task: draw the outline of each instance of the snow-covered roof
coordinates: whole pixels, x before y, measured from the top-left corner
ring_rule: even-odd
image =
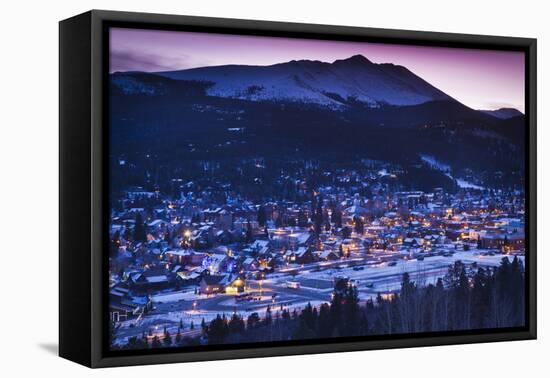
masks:
[[[167,282],[168,280],[169,279],[165,276],[167,275],[158,275],[156,276],[150,276],[146,277],[146,281],[149,283],[158,283]]]
[[[319,255],[320,257],[325,259],[329,257],[331,255],[337,255],[332,251],[322,251]]]
[[[367,209],[361,206],[357,205],[353,205],[353,206],[346,208],[345,211],[348,215],[349,214],[359,215],[367,213],[368,211]]]
[[[255,259],[251,257],[246,258],[243,262],[243,265],[249,265],[254,263]]]
[[[304,244],[309,240],[311,236],[309,232],[296,232],[289,235],[294,239],[295,239],[298,244]]]
[[[167,222],[161,219],[156,219],[149,223],[148,224],[149,227],[153,227],[158,226],[162,224],[166,224]]]
[[[190,250],[168,250],[170,251],[166,251],[165,253],[171,255],[184,257],[182,256],[189,256],[194,254],[194,251]]]

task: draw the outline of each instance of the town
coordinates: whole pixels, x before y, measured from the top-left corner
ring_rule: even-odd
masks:
[[[361,161],[362,169],[323,171],[320,176],[331,177],[311,185],[311,179],[284,172],[276,179],[292,183],[293,190],[282,193],[274,200],[252,201],[233,190],[232,184],[210,180],[206,186],[179,178],[171,179],[177,190],[169,194],[142,186],[127,186],[111,209],[109,262],[110,318],[113,330],[113,345],[125,345],[131,337],[163,338],[166,334],[195,338],[201,337],[201,328],[221,314],[248,317],[254,313],[260,320],[274,309],[291,311],[330,302],[336,280],[344,280],[357,289],[359,300],[364,301],[380,296],[387,298],[400,290],[404,272],[421,287],[436,282],[456,260],[471,266],[497,266],[504,256],[525,258],[525,194],[520,190],[488,189],[461,180],[454,191],[436,187],[429,191],[403,190],[387,183],[402,173],[402,168],[375,161]],[[243,162],[265,170],[266,161]],[[320,168],[304,164],[304,171]]]

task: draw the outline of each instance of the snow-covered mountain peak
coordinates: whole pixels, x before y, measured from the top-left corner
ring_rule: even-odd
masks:
[[[345,64],[362,65],[366,65],[373,64],[371,61],[364,56],[360,54],[357,54],[345,59],[336,60],[332,63],[335,64]]]
[[[391,64],[375,64],[362,55],[354,55],[348,58],[337,60],[331,63],[312,60],[294,60],[268,66],[234,65],[215,66],[156,73],[158,75],[175,80],[200,81],[214,83],[208,89],[207,94],[211,96],[223,97],[255,101],[278,101],[299,102],[338,107],[361,103],[367,106],[376,107],[383,105],[416,105],[431,101],[452,100],[450,97],[404,67]]]

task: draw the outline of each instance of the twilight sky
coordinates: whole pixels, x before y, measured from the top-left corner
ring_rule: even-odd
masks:
[[[512,107],[524,112],[524,53],[518,52],[413,46],[339,41],[329,41],[268,37],[245,36],[168,31],[112,28],[110,36],[110,72],[123,71],[136,71],[153,72],[230,64],[267,65],[294,60],[306,59],[330,62],[359,54],[376,63],[392,63],[402,65],[457,100],[474,109],[497,109],[503,107]]]

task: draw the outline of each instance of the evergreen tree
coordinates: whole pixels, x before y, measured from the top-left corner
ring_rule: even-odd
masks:
[[[490,286],[491,288],[490,277],[484,268],[479,268],[473,278],[472,297],[472,313],[471,315],[473,328],[483,328],[487,321],[486,317],[489,309],[488,307],[490,302]]]
[[[283,320],[288,321],[290,320],[290,314],[287,309],[283,309],[285,310],[282,310],[281,317]]]
[[[294,333],[294,338],[297,339],[302,339],[300,340],[315,338],[316,336],[315,332],[309,327],[307,325],[304,320],[305,319],[299,318],[298,323],[298,325]]]
[[[133,234],[133,238],[135,242],[142,242],[146,241],[146,234],[145,225],[140,211],[136,214],[135,221],[134,230]]]
[[[331,221],[335,226],[337,228],[341,228],[342,226],[342,214],[340,210],[336,208],[335,207],[332,211],[331,216]]]
[[[152,348],[158,348],[162,347],[162,345],[157,335],[155,335],[152,340]]]
[[[301,209],[298,214],[298,226],[303,228],[308,226],[308,220],[306,215]]]
[[[267,306],[264,322],[265,325],[270,325],[272,321],[271,306],[269,305]]]
[[[117,327],[115,322],[113,321],[112,320],[109,324],[109,345],[113,345],[114,342],[116,338],[117,332]]]
[[[245,324],[242,318],[235,313],[234,313],[231,318],[228,324],[228,328],[230,333],[235,334],[239,334],[244,332],[245,330]]]
[[[342,229],[342,237],[345,238],[349,238],[351,235],[352,230],[348,227],[347,226]]]
[[[225,317],[221,317],[218,314],[215,319],[211,321],[207,332],[208,340],[209,344],[218,344],[224,342],[228,334],[228,326]]]
[[[361,235],[364,233],[364,225],[363,221],[360,217],[356,216],[354,217],[354,221],[355,227],[354,225],[355,231],[355,232]]]
[[[129,337],[127,343],[125,347],[127,349],[143,349],[147,347],[147,343],[143,341],[143,339],[136,336],[131,336],[133,337]]]
[[[163,341],[165,346],[168,347],[172,345],[172,338],[169,332],[167,331],[166,330]]]
[[[250,315],[249,316],[247,320],[247,329],[252,329],[256,328],[259,324],[260,322],[260,318],[258,314],[258,313],[255,312]]]
[[[342,308],[342,316],[344,321],[341,325],[340,330],[341,335],[346,336],[352,336],[356,335],[360,328],[360,314],[358,294],[357,288],[353,285],[348,285],[344,292],[343,299],[341,304]]]
[[[330,312],[330,306],[324,302],[320,307],[319,311],[318,320],[317,333],[320,338],[326,338],[331,336],[334,325],[331,321]]]
[[[265,206],[260,205],[258,208],[257,215],[257,220],[259,224],[260,227],[264,227],[266,224],[267,218],[266,211],[264,207]]]
[[[253,234],[252,227],[250,221],[247,221],[247,226],[245,240],[246,238],[246,242],[252,242],[253,238]]]
[[[117,231],[115,231],[111,239],[111,255],[114,256],[117,254],[120,246],[120,233],[117,229]]]
[[[164,241],[170,244],[172,241],[172,235],[170,230],[166,230],[165,234],[164,235]]]

